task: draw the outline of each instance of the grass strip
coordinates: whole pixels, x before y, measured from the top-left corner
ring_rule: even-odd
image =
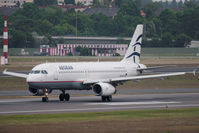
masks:
[[[91,121],[110,120],[126,119],[141,118],[165,118],[170,117],[174,118],[185,117],[199,117],[199,108],[190,108],[188,109],[183,109],[155,110],[151,110],[131,111],[122,111],[106,112],[102,112],[82,113],[69,113],[49,114],[43,114],[23,115],[14,115],[4,116],[0,116],[0,125],[10,125],[15,124],[13,125],[30,124],[34,124],[51,123],[66,122],[71,121],[75,122],[84,121]]]

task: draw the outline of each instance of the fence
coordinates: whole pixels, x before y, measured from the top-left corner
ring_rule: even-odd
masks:
[[[142,48],[142,56],[199,56],[199,48]],[[31,56],[38,55],[38,53],[39,49],[37,48],[29,48],[22,50],[22,48],[10,48],[9,51],[9,56]],[[0,55],[3,55],[3,51],[4,50],[0,49]]]

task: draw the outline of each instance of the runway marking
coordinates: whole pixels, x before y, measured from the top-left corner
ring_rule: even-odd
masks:
[[[27,102],[34,101],[38,101],[38,99],[34,98],[30,99],[18,99],[4,100],[0,100],[0,103],[9,103],[22,102]]]
[[[100,103],[88,103],[85,105],[109,105],[113,106],[122,105],[143,105],[158,104],[169,104],[178,103],[182,103],[180,102],[172,101],[168,102],[160,101],[147,101],[145,102],[114,102]]]
[[[0,114],[15,114],[30,113],[42,113],[47,112],[45,113],[60,112],[71,112],[86,111],[98,111],[102,110],[100,111],[105,110],[115,110],[120,109],[120,110],[124,109],[122,110],[127,109],[145,109],[149,108],[147,109],[156,108],[160,108],[164,109],[165,107],[165,105],[154,105],[150,106],[138,106],[134,107],[136,106],[126,107],[109,107],[103,108],[105,107],[101,108],[93,108],[77,109],[64,109],[48,110],[37,110],[21,111],[10,111],[0,112]],[[199,104],[189,104],[185,105],[168,105],[168,108],[183,107],[199,107]]]

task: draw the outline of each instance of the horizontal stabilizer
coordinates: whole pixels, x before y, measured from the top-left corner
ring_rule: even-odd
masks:
[[[157,66],[151,67],[141,68],[137,68],[137,71],[147,70],[160,69],[161,68],[174,67],[176,65],[168,65],[166,66]]]

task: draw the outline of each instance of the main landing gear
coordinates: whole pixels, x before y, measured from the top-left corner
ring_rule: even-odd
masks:
[[[66,94],[64,90],[60,90],[63,92],[59,95],[59,100],[61,101],[65,101],[63,100],[68,101],[70,100],[70,96],[67,92]],[[44,89],[43,91],[44,93],[44,97],[42,97],[42,102],[48,102],[49,98],[48,100],[48,89]]]
[[[105,101],[110,102],[112,101],[112,96],[111,95],[109,96],[103,96],[101,97],[102,101],[103,102],[107,102]]]
[[[59,100],[61,101],[65,101],[63,100],[68,101],[70,100],[70,96],[67,92],[66,94],[64,90],[60,90],[63,92],[59,95]]]

